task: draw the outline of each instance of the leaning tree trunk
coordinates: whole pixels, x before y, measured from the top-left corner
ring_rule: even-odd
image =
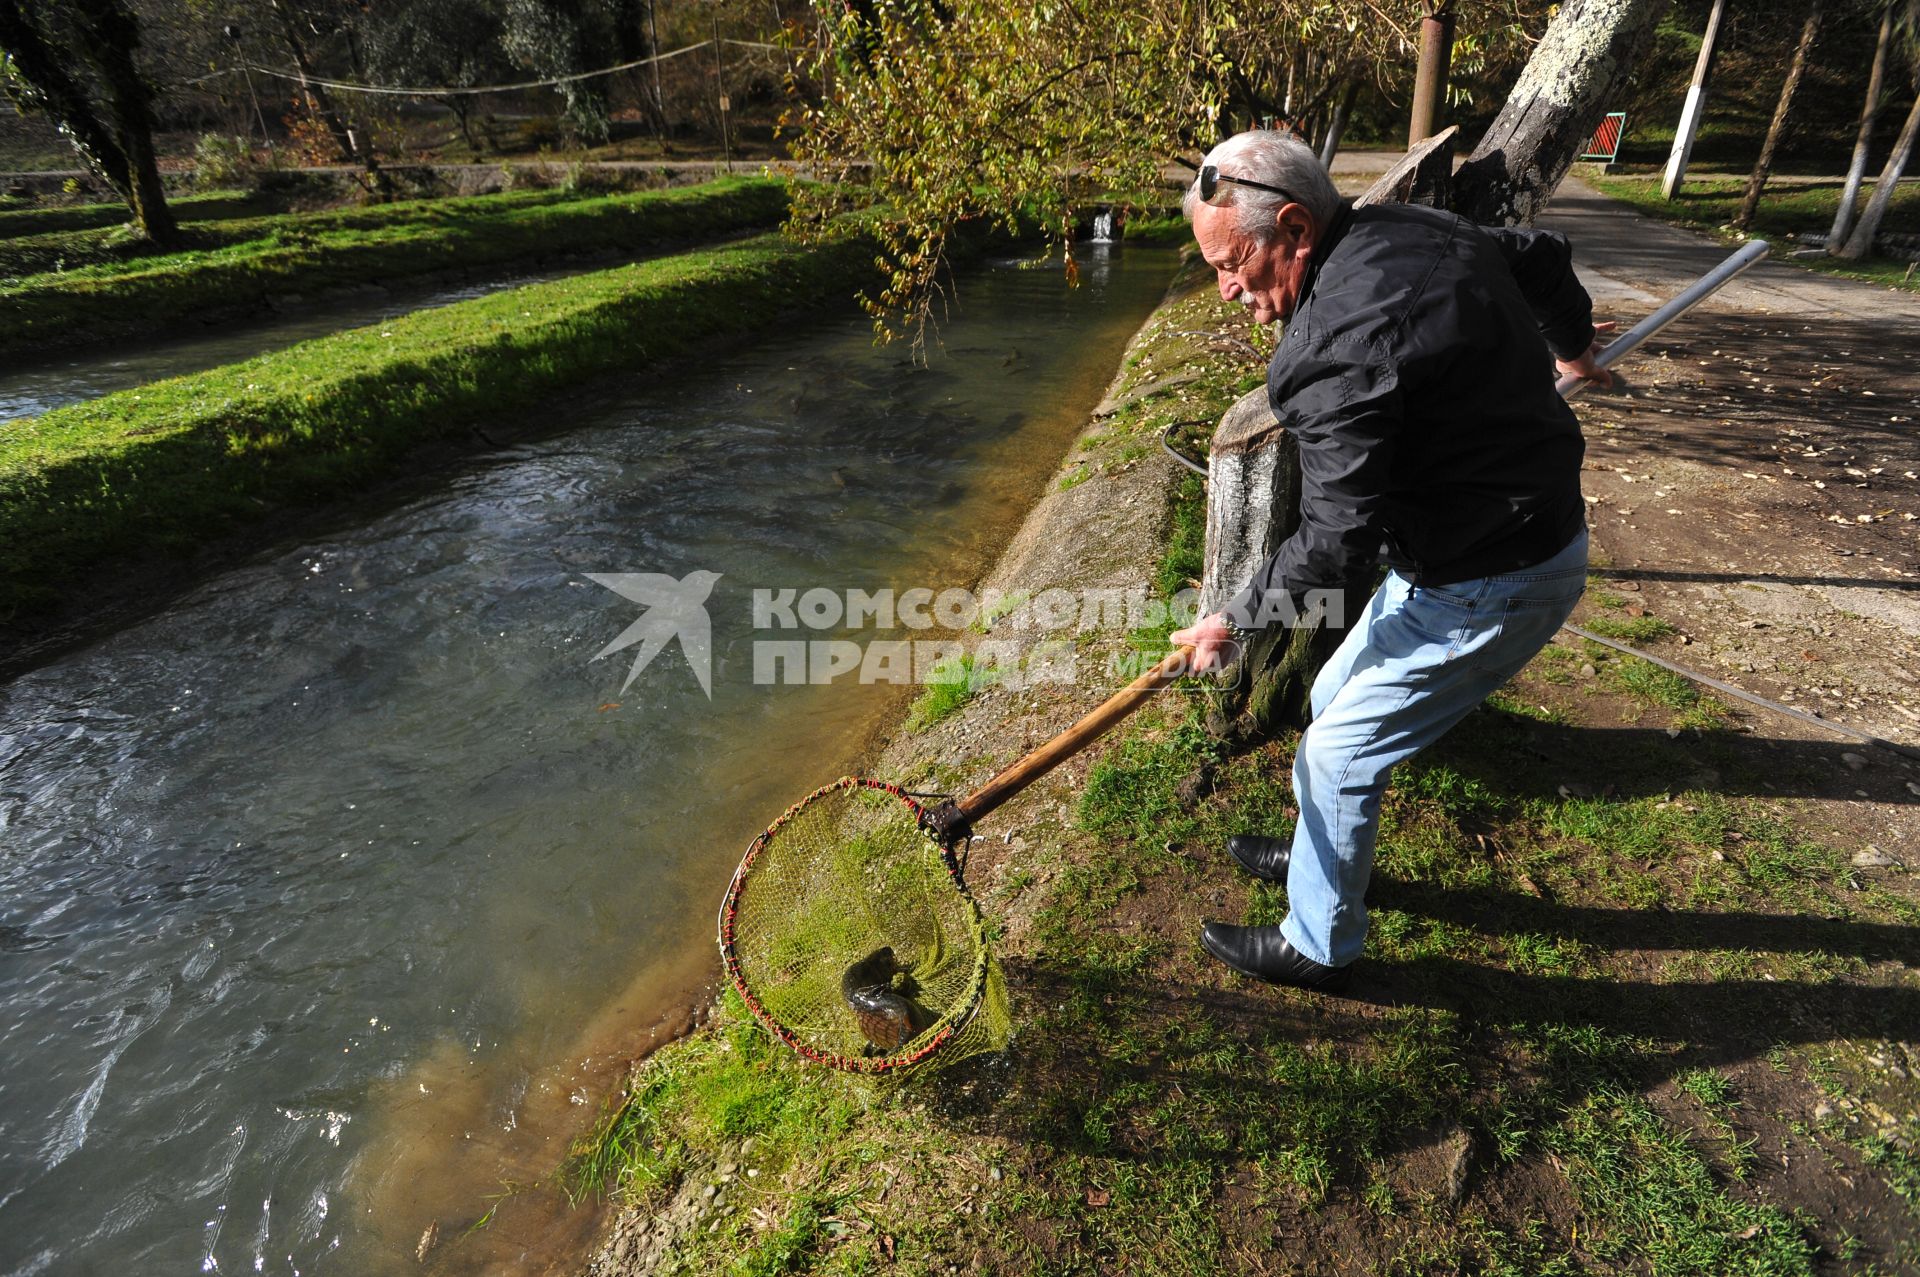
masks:
[[[1884,8],[1855,145],[1846,180],[1827,241],[1828,254],[1837,254],[1845,242],[1853,220],[1854,207],[1864,176],[1870,149],[1871,135],[1878,115],[1893,24],[1893,6],[1889,4]]]
[[[331,135],[342,161],[348,163],[356,161],[358,148],[351,133],[324,86],[316,82],[312,64],[291,14],[278,0],[271,0],[270,6],[279,21],[283,38],[294,60],[299,83],[310,110],[320,119]]]
[[[1670,0],[1568,0],[1548,27],[1493,125],[1455,177],[1454,211],[1480,223],[1495,225],[1531,221],[1556,189],[1640,56],[1651,44],[1656,24]]]
[[[140,232],[157,244],[170,245],[179,239],[176,218],[165,197],[153,140],[152,89],[133,61],[140,39],[137,17],[118,0],[85,0],[77,6],[86,54],[107,87],[107,107],[126,167],[126,198]]]
[[[1920,126],[1920,96],[1916,96],[1894,148],[1857,225],[1837,255],[1852,260],[1858,260],[1868,254],[1911,154]]]
[[[1298,527],[1302,478],[1296,440],[1276,421],[1263,387],[1247,394],[1227,412],[1215,432],[1209,455],[1205,561],[1199,615],[1212,615],[1238,594]],[[1285,726],[1302,726],[1310,717],[1308,699],[1314,676],[1344,636],[1347,624],[1359,617],[1371,580],[1351,583],[1342,592],[1341,605],[1316,623],[1270,628],[1257,635],[1237,667],[1243,674],[1214,695],[1207,726],[1214,734],[1239,744],[1260,739]],[[1356,205],[1405,201],[1443,207],[1452,164],[1454,127],[1416,147],[1356,201]]]
[[[58,50],[39,25],[29,19],[24,4],[0,0],[0,47],[6,50],[18,79],[7,84],[7,93],[22,107],[40,110],[52,118],[85,162],[127,205],[137,228],[148,238],[164,245],[177,237],[177,225],[162,189],[151,138],[150,89],[133,64],[133,51],[138,43],[137,19],[116,0],[89,0],[75,8],[78,50]],[[107,101],[102,104],[75,73],[70,59],[76,51],[88,58],[107,85]]]
[[[1743,230],[1751,224],[1769,176],[1779,141],[1784,134],[1791,105],[1805,71],[1810,50],[1817,36],[1822,18],[1823,0],[1812,0],[1800,39],[1759,156],[1750,176],[1741,207],[1732,225]]]
[[[1320,147],[1319,161],[1330,171],[1333,162],[1338,153],[1344,131],[1362,84],[1357,77],[1350,80],[1335,107]]]

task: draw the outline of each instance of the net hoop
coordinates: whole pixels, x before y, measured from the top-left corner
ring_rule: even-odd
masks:
[[[741,967],[735,943],[735,925],[741,900],[752,878],[752,870],[772,838],[803,809],[816,800],[844,790],[863,789],[886,794],[905,806],[918,824],[925,813],[923,806],[897,784],[849,775],[821,787],[793,804],[749,845],[731,881],[720,912],[719,947],[729,981],[751,1013],[774,1036],[807,1060],[843,1071],[873,1075],[884,1074],[921,1063],[953,1039],[978,1012],[984,1000],[991,966],[984,915],[968,889],[953,857],[943,852],[940,858],[952,886],[962,900],[975,948],[972,966],[964,993],[930,1026],[908,1044],[912,1048],[890,1056],[866,1057],[848,1056],[818,1048],[767,1010],[755,995]]]

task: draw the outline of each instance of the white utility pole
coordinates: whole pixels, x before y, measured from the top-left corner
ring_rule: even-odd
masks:
[[[1727,0],[1715,0],[1694,70],[1665,172],[1662,190],[1664,199],[1672,200],[1683,184],[1690,153],[1704,109],[1707,84],[1722,19]]]

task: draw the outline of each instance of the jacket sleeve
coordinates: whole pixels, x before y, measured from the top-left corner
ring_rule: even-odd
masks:
[[[1549,345],[1560,358],[1571,359],[1587,352],[1593,340],[1592,302],[1573,269],[1571,247],[1565,237],[1557,232],[1510,227],[1484,227],[1498,247]]]
[[[1269,386],[1276,417],[1298,440],[1302,474],[1300,526],[1224,610],[1239,626],[1255,631],[1297,613],[1303,590],[1342,587],[1374,566],[1383,540],[1381,517],[1386,501],[1393,454],[1404,418],[1398,367],[1372,344],[1356,339],[1337,339],[1296,354],[1283,343],[1276,355]]]

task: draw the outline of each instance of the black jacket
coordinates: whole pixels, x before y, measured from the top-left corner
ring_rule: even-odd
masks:
[[[1365,580],[1380,558],[1417,583],[1438,585],[1515,571],[1551,557],[1573,539],[1585,520],[1578,474],[1584,447],[1577,419],[1556,391],[1550,352],[1572,359],[1587,351],[1594,336],[1590,299],[1573,272],[1568,242],[1555,232],[1481,227],[1445,212],[1403,204],[1342,211],[1310,258],[1308,279],[1269,367],[1269,397],[1277,419],[1298,439],[1303,477],[1300,527],[1228,607],[1228,615],[1252,629],[1288,613],[1259,605],[1273,592],[1337,588]]]

